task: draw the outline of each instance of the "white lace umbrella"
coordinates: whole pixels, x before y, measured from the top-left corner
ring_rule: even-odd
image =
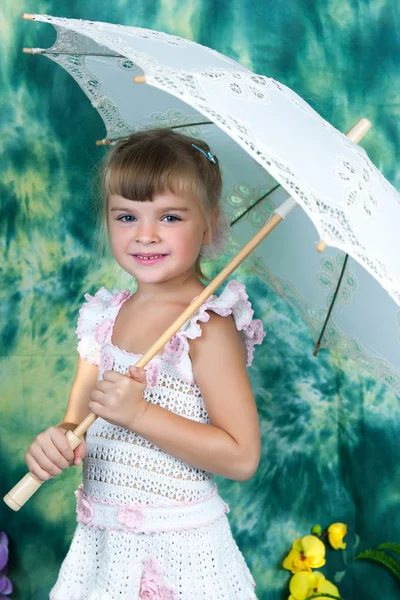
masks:
[[[257,250],[257,256],[249,258],[249,267],[286,299],[308,323],[318,345],[333,347],[353,356],[400,395],[400,260],[400,196],[370,161],[365,151],[331,126],[294,92],[272,79],[257,75],[223,55],[190,41],[155,31],[104,23],[59,18],[43,15],[24,15],[31,19],[52,24],[57,31],[57,40],[49,50],[31,49],[26,51],[44,54],[62,66],[78,82],[106,124],[106,138],[100,144],[118,140],[137,130],[159,126],[173,127],[207,140],[223,167],[225,210],[234,224],[230,247],[231,251],[248,241],[289,193],[303,209],[295,211]],[[318,237],[330,246],[322,255],[315,252],[315,242]],[[336,302],[328,321],[326,317],[335,295]],[[344,269],[348,255],[356,259]],[[282,188],[265,197],[278,183]]]

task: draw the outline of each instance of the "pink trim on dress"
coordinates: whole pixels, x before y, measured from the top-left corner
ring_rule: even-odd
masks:
[[[110,303],[111,306],[115,307],[123,304],[127,299],[131,297],[132,293],[128,290],[124,290],[114,294]]]
[[[145,534],[192,530],[200,529],[211,524],[231,511],[228,504],[222,501],[222,510],[211,519],[198,524],[194,524],[177,526],[143,527],[142,524],[145,517],[145,513],[146,507],[151,508],[173,508],[177,509],[182,507],[196,505],[214,497],[217,492],[216,483],[211,495],[198,501],[190,502],[181,502],[176,505],[120,505],[96,500],[87,495],[81,486],[75,493],[77,500],[77,521],[86,525],[92,527],[102,530],[114,531],[120,529],[115,527],[92,522],[96,512],[95,505],[98,504],[120,507],[117,516],[117,520],[123,527],[123,531],[130,532],[139,532]]]
[[[204,323],[209,321],[210,315],[208,311],[212,311],[222,316],[233,316],[236,327],[241,334],[245,344],[247,356],[246,366],[251,366],[254,353],[254,346],[261,343],[265,335],[262,323],[259,319],[253,319],[254,312],[249,301],[248,296],[243,285],[234,280],[230,280],[220,296],[211,295],[186,325],[184,330],[180,330],[166,345],[164,349],[164,359],[176,366],[184,380],[189,383],[194,383],[193,373],[187,373],[182,364],[183,358],[189,351],[188,339],[192,340],[201,336],[202,332],[199,322]],[[226,301],[223,296],[233,292],[233,298],[229,298],[229,304],[223,306]],[[241,312],[235,311],[235,305],[240,304],[245,307]]]
[[[89,497],[83,492],[82,488],[79,488],[75,493],[77,500],[76,510],[77,514],[77,521],[86,524],[90,524],[93,518],[94,514],[94,509],[91,502]]]
[[[104,372],[110,370],[112,370],[114,364],[114,360],[113,356],[105,352],[103,352],[99,368],[99,373],[102,377],[104,373]]]
[[[127,529],[131,531],[135,531],[139,529],[142,523],[144,518],[143,511],[137,508],[133,508],[129,506],[125,506],[119,510],[117,517],[118,522],[119,522]]]
[[[101,321],[96,327],[94,333],[94,337],[97,342],[101,345],[104,343],[113,324],[113,320],[110,318]]]
[[[165,508],[191,506],[198,504],[211,499],[218,493],[218,487],[216,483],[214,483],[211,492],[206,496],[200,499],[191,501],[187,501],[171,500],[170,503],[150,504],[129,504],[131,505],[117,503],[93,498],[96,503],[101,504],[108,506],[115,506],[120,508],[124,508],[128,506],[131,509],[139,509],[141,510],[147,507],[156,508]],[[83,487],[79,487],[75,494],[80,490],[86,499],[90,500],[91,497],[84,491]]]
[[[160,359],[175,366],[183,380],[190,385],[195,384],[189,353],[189,341],[201,336],[202,332],[200,324],[209,321],[210,317],[209,311],[213,311],[221,316],[233,315],[236,327],[241,334],[245,344],[247,356],[246,366],[251,366],[254,353],[254,346],[261,343],[265,335],[262,323],[259,319],[253,320],[253,312],[244,286],[236,281],[230,280],[220,296],[211,296],[181,330],[177,332],[165,346],[162,354],[156,355],[146,369],[145,368],[149,387],[154,387],[158,384],[159,366],[153,362]],[[132,295],[128,290],[112,294],[102,287],[94,297],[86,294],[87,303],[80,309],[77,332],[81,340],[78,345],[78,349],[83,357],[90,362],[94,362],[93,357],[97,348],[93,347],[93,353],[88,348],[81,338],[91,335],[90,326],[90,319],[86,319],[86,311],[92,305],[102,302],[116,308],[113,315],[101,321],[94,329],[94,340],[101,348],[108,344],[114,349],[133,359],[138,359],[144,355],[129,352],[113,344],[112,337],[116,319],[123,305]]]
[[[103,287],[98,290],[94,296],[87,294],[84,295],[86,302],[81,306],[76,330],[75,331],[79,339],[78,350],[80,356],[90,363],[99,365],[100,359],[101,346],[103,342],[103,334],[101,326],[104,321],[102,314],[102,307],[104,314],[111,307],[117,306],[117,302],[122,303],[132,294],[127,290],[111,293]],[[97,326],[99,328],[98,335],[99,339],[96,339],[95,329],[96,331],[96,317],[102,320]]]
[[[158,365],[155,365],[152,361],[143,369],[145,370],[147,385],[149,387],[153,387],[157,386],[158,382],[159,374],[159,369]]]
[[[154,559],[148,559],[145,564],[141,579],[140,585],[139,598],[142,600],[177,600],[178,598],[177,594],[173,587],[172,587],[163,581],[164,577],[163,571]]]

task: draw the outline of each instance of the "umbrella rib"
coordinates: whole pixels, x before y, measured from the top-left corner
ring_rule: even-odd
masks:
[[[107,145],[113,142],[114,142],[126,139],[130,136],[129,135],[133,134],[135,132],[131,132],[131,133],[125,135],[112,138],[107,138],[103,140],[100,140],[96,141],[96,145]],[[197,122],[185,124],[170,126],[170,129],[178,129],[187,127],[191,127],[210,124],[214,125],[214,122],[210,121],[200,121],[202,122]]]
[[[350,255],[346,254],[342,269],[338,281],[328,312],[320,334],[318,340],[315,345],[313,355],[317,356],[320,348],[320,344],[322,340],[324,334],[335,303],[345,271],[349,256]]]
[[[54,50],[54,51],[42,49],[27,48],[23,48],[23,52],[26,54],[54,55],[63,55],[74,56],[78,55],[98,57],[123,58],[127,58],[123,55],[119,54],[104,53],[84,52],[78,51],[74,52],[60,51]]]
[[[278,184],[275,186],[265,194],[262,196],[253,204],[244,211],[230,223],[230,227],[231,227],[237,223],[241,218],[247,214],[256,206],[263,200],[271,194],[279,187],[280,187],[280,184]]]

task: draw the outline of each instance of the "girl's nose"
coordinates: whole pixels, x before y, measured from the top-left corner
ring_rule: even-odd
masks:
[[[142,223],[137,229],[137,241],[141,243],[146,244],[154,243],[159,241],[159,236],[156,225],[152,223]]]

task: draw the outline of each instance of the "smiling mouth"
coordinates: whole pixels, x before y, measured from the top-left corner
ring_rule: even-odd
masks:
[[[141,260],[147,260],[149,261],[159,259],[164,257],[168,255],[164,254],[156,254],[150,255],[134,254],[133,256]]]

